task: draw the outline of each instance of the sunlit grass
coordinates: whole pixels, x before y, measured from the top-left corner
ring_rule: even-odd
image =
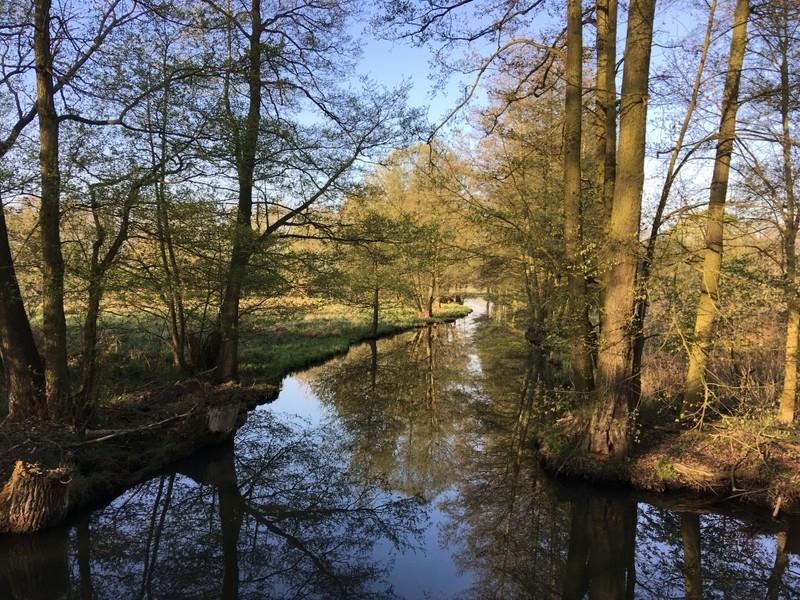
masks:
[[[367,311],[343,310],[338,307],[328,307],[328,309],[309,314],[295,320],[279,323],[258,323],[243,331],[242,338],[240,369],[244,378],[275,380],[290,372],[312,365],[345,351],[351,344],[371,337],[371,316]],[[414,311],[409,309],[392,309],[381,313],[377,336],[385,336],[424,324],[425,320],[418,317]],[[436,313],[436,319],[452,319],[464,316],[471,310],[463,305],[449,305]]]
[[[347,350],[350,345],[371,336],[371,312],[339,304],[301,299],[289,299],[244,315],[241,322],[240,343],[240,371],[244,381],[277,382],[285,374],[317,363]],[[161,319],[148,315],[119,312],[103,314],[101,323],[100,354],[101,400],[151,384],[173,380],[182,375],[174,369],[165,324]],[[384,336],[422,325],[425,320],[418,317],[415,310],[405,307],[392,307],[380,312],[378,335]],[[454,319],[468,314],[470,309],[462,305],[443,305],[435,319]],[[80,324],[74,320],[70,325],[70,336],[75,348],[79,348]],[[72,360],[76,364],[79,357],[76,353]]]

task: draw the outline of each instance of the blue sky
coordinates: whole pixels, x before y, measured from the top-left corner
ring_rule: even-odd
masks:
[[[350,28],[353,37],[362,41],[363,54],[357,68],[358,74],[367,76],[381,84],[391,88],[408,79],[413,85],[409,99],[414,106],[429,105],[429,116],[432,121],[438,121],[452,109],[462,97],[464,88],[472,83],[472,78],[453,76],[440,88],[435,88],[430,76],[432,72],[431,63],[433,47],[416,47],[406,40],[394,41],[378,39],[365,23],[357,22]],[[705,16],[688,6],[696,4],[690,1],[676,2],[662,0],[657,11],[656,42],[653,51],[654,67],[658,64],[662,50],[658,42],[683,37],[693,29],[705,26]],[[618,29],[618,54],[621,58],[624,46],[625,20],[625,11],[620,9]],[[537,22],[543,27],[552,27],[555,19],[545,12]],[[584,28],[586,47],[593,43],[593,33],[591,25]],[[486,96],[477,94],[478,103]]]
[[[362,55],[357,68],[358,75],[365,75],[388,88],[396,87],[408,79],[413,83],[408,99],[413,106],[429,106],[429,120],[437,121],[450,111],[460,97],[459,83],[452,77],[443,89],[434,89],[430,76],[432,72],[430,62],[433,54],[428,47],[416,47],[405,41],[392,41],[377,39],[368,29],[362,32],[363,24],[358,24],[353,29],[353,35],[364,40]]]

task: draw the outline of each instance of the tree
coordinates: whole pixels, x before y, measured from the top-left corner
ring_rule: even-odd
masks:
[[[632,370],[634,379],[635,394],[639,394],[641,387],[641,371],[645,340],[644,330],[649,300],[648,286],[654,263],[659,231],[663,223],[666,208],[672,190],[680,171],[701,144],[696,143],[686,151],[686,138],[697,106],[705,70],[705,66],[711,44],[717,2],[713,0],[709,6],[707,24],[704,38],[689,100],[675,144],[670,153],[667,169],[661,189],[658,202],[637,275],[637,290],[632,327],[634,333]]]
[[[478,267],[477,276],[490,290],[490,299],[513,307],[522,306],[526,310],[522,320],[528,339],[538,345],[545,342],[560,355],[569,356],[570,350],[566,306],[564,224],[563,207],[551,199],[563,197],[562,122],[564,103],[562,89],[555,87],[539,98],[522,100],[504,109],[500,101],[490,109],[503,110],[502,115],[486,117],[478,123],[485,134],[480,140],[475,157],[468,163],[469,175],[459,190],[466,218],[475,234],[474,242],[468,246]]]
[[[51,0],[37,0],[35,4],[34,23],[34,50],[36,69],[36,92],[39,129],[39,162],[41,177],[40,229],[43,264],[43,337],[42,352],[45,369],[45,395],[50,415],[60,421],[67,421],[72,418],[70,383],[67,359],[66,321],[64,311],[64,264],[61,250],[60,227],[60,193],[61,179],[59,169],[59,121],[54,102],[53,69],[50,34]]]
[[[749,16],[749,0],[737,0],[732,33],[726,80],[723,93],[722,110],[714,169],[711,183],[706,225],[706,250],[704,254],[701,295],[697,307],[693,340],[690,348],[683,399],[683,412],[688,416],[703,410],[707,400],[706,373],[708,355],[713,342],[714,326],[718,310],[720,269],[722,261],[724,220],[728,181],[736,128],[736,116],[739,105],[739,88],[747,38],[747,24]]]
[[[33,419],[42,420],[47,418],[47,409],[44,399],[44,370],[25,309],[15,271],[4,210],[0,210],[0,342],[2,346],[2,358],[9,416],[19,420]]]
[[[379,331],[381,305],[391,301],[390,294],[394,297],[398,294],[397,280],[400,275],[398,267],[399,253],[398,245],[403,241],[406,228],[389,214],[382,199],[382,190],[377,186],[370,186],[365,193],[349,197],[339,212],[340,224],[337,239],[338,284],[334,284],[334,297],[354,306],[368,308],[371,312],[371,337],[377,337]]]
[[[798,338],[800,338],[800,302],[797,289],[797,252],[796,248],[800,213],[796,204],[795,181],[792,152],[793,142],[790,122],[791,98],[791,80],[789,54],[794,32],[790,30],[796,27],[796,21],[792,22],[791,17],[797,18],[797,14],[790,15],[790,2],[784,0],[778,11],[778,27],[780,32],[777,41],[780,59],[780,94],[781,140],[783,171],[783,184],[785,200],[784,234],[788,314],[786,332],[785,364],[783,386],[780,399],[779,420],[784,423],[794,422],[797,391]]]
[[[567,48],[565,74],[566,82],[565,97],[563,151],[564,167],[564,240],[569,296],[569,317],[571,364],[575,389],[581,392],[591,389],[593,380],[588,313],[588,303],[583,251],[583,241],[581,145],[582,135],[582,79],[583,57],[582,30],[582,12],[580,0],[569,0],[567,4]]]
[[[95,228],[95,234],[88,269],[88,291],[87,306],[83,328],[83,342],[81,362],[80,399],[77,408],[79,413],[83,413],[96,402],[98,322],[107,274],[114,264],[123,245],[128,238],[131,225],[131,212],[140,201],[142,191],[154,174],[135,174],[126,174],[125,179],[132,179],[126,189],[121,192],[125,198],[119,203],[121,208],[116,229],[110,237],[101,212],[101,202],[99,198],[106,184],[96,183],[90,186],[90,208]]]
[[[238,185],[238,196],[235,223],[233,230],[230,260],[223,299],[219,314],[220,347],[217,362],[216,377],[220,382],[238,377],[238,338],[239,304],[246,268],[253,250],[251,246],[253,233],[251,227],[254,177],[258,144],[259,127],[261,123],[262,71],[263,53],[265,49],[262,39],[265,27],[261,13],[261,0],[252,0],[247,15],[249,30],[245,35],[248,45],[245,56],[246,63],[247,103],[246,115],[240,123],[232,110],[231,86],[228,78],[234,74],[226,75],[223,100],[227,125],[232,127],[236,174]],[[229,24],[228,36],[233,35],[235,26],[240,26],[233,15],[221,10]]]
[[[225,53],[218,68],[221,73],[219,151],[215,159],[233,169],[236,182],[236,208],[231,231],[231,249],[223,297],[218,316],[219,347],[214,377],[219,382],[238,378],[238,350],[240,307],[248,267],[255,253],[280,230],[302,221],[314,205],[341,194],[358,162],[369,154],[391,146],[413,130],[406,118],[402,89],[384,93],[365,93],[360,97],[337,90],[336,79],[348,72],[351,47],[344,30],[354,4],[327,1],[287,11],[253,0],[245,11],[237,12],[218,2],[206,2],[218,19],[209,29],[209,35],[221,32]],[[260,182],[277,197],[270,202],[273,219],[259,232],[253,229],[254,188]],[[302,109],[312,112],[311,125],[304,127],[292,116]]]
[[[458,278],[468,255],[463,249],[470,234],[459,209],[459,196],[453,192],[455,173],[460,167],[450,151],[439,143],[428,146],[419,145],[398,150],[392,154],[386,168],[378,174],[383,191],[380,211],[398,226],[397,232],[400,243],[397,247],[396,265],[399,270],[400,291],[414,304],[420,317],[432,318],[441,296]]]
[[[61,195],[61,176],[59,166],[59,130],[61,121],[78,118],[72,114],[59,114],[55,102],[57,94],[63,96],[85,66],[117,28],[137,18],[138,7],[125,8],[120,0],[112,0],[90,16],[78,25],[89,22],[90,42],[86,42],[69,27],[79,20],[62,20],[56,39],[51,36],[52,17],[50,0],[38,0],[27,8],[14,3],[8,13],[12,18],[3,37],[3,56],[9,59],[3,66],[3,80],[15,112],[9,121],[0,146],[0,156],[4,157],[14,150],[24,129],[38,117],[39,125],[40,210],[39,229],[43,270],[43,321],[44,339],[40,358],[19,288],[8,239],[0,239],[0,248],[8,248],[9,252],[2,252],[5,292],[0,300],[7,303],[0,312],[0,319],[14,319],[0,324],[0,332],[9,337],[2,339],[5,356],[13,357],[4,368],[9,399],[9,413],[12,418],[49,418],[62,422],[71,421],[73,411],[67,360],[66,331],[64,312],[64,266],[60,239]],[[33,64],[35,75],[35,99],[29,106],[23,83]],[[70,50],[60,53],[57,63],[52,49],[68,37]],[[8,234],[7,228],[2,227],[0,236]],[[32,21],[32,35],[27,35]],[[42,403],[37,399],[43,393]]]
[[[596,104],[596,154],[597,196],[600,200],[603,208],[601,221],[605,227],[610,221],[614,190],[616,159],[616,131],[617,121],[616,98],[616,68],[617,0],[597,0],[596,5],[596,88],[595,92]]]
[[[633,313],[635,281],[639,255],[639,234],[643,187],[648,87],[655,0],[635,0],[630,3],[620,110],[619,142],[613,204],[607,242],[601,254],[602,267],[608,269],[602,307],[594,408],[588,432],[588,448],[591,453],[604,459],[616,459],[626,456],[630,441],[630,412],[633,402],[631,350],[633,338],[630,323]]]

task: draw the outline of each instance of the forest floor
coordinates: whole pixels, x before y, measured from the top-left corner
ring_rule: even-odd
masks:
[[[14,530],[8,524],[14,488],[23,482],[16,481],[15,465],[35,465],[34,474],[45,494],[54,493],[56,506],[40,522],[17,525],[18,532],[27,532],[56,524],[76,509],[101,504],[128,487],[204,446],[224,441],[232,435],[248,410],[277,397],[283,377],[293,372],[322,362],[347,351],[351,345],[372,339],[370,323],[367,313],[329,306],[285,319],[253,320],[240,336],[242,384],[215,386],[200,377],[176,381],[176,374],[163,366],[168,356],[150,357],[147,368],[137,363],[128,363],[127,370],[118,355],[108,366],[103,399],[87,422],[86,431],[80,436],[63,428],[3,422],[0,426],[0,480],[7,483],[0,492],[0,532]],[[387,336],[434,322],[449,322],[467,315],[471,310],[461,304],[443,305],[431,320],[420,318],[410,311],[387,311],[382,317],[377,337]],[[137,343],[117,354],[128,354],[128,360],[135,360]]]
[[[582,437],[578,432],[577,419],[564,419],[538,436],[537,447],[542,463],[552,472],[591,480],[622,483],[647,492],[692,493],[711,503],[738,501],[770,509],[775,517],[781,512],[800,514],[800,433],[797,429],[782,427],[769,418],[762,419],[723,417],[706,424],[701,428],[689,428],[674,424],[645,424],[636,433],[637,440],[626,461],[606,464],[593,459],[580,451]]]

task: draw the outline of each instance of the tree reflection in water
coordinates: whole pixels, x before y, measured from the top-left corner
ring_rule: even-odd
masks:
[[[624,491],[555,482],[538,469],[531,450],[532,416],[550,391],[554,379],[546,354],[531,354],[528,345],[498,322],[473,318],[465,324],[433,327],[353,348],[348,355],[297,376],[307,384],[304,393],[333,415],[320,426],[289,423],[267,411],[256,411],[236,437],[236,447],[219,448],[126,492],[104,509],[77,520],[74,525],[39,535],[0,539],[0,597],[20,600],[64,598],[392,598],[401,584],[419,576],[398,554],[421,545],[425,528],[435,528],[439,543],[425,545],[428,560],[455,565],[448,573],[456,598],[598,598],[800,598],[800,536],[797,524],[754,514],[717,514],[686,505],[651,505]]]
[[[266,412],[256,412],[237,436],[236,455],[231,447],[214,449],[201,458],[178,466],[177,472],[154,479],[130,490],[105,509],[78,523],[73,530],[59,529],[40,536],[4,539],[0,557],[3,597],[18,599],[79,597],[86,598],[394,598],[386,578],[391,558],[379,561],[372,555],[376,542],[389,540],[400,549],[412,547],[425,521],[425,512],[416,499],[388,495],[379,479],[352,478],[343,466],[337,435],[316,430],[299,430],[277,422]]]
[[[555,483],[538,469],[531,451],[531,415],[555,378],[545,354],[534,352],[497,323],[482,320],[470,335],[463,336],[453,327],[428,330],[353,349],[348,356],[307,373],[306,378],[320,399],[333,407],[354,448],[350,458],[353,472],[385,474],[392,485],[408,494],[419,493],[444,514],[438,522],[442,552],[450,553],[464,575],[464,590],[458,598],[723,598],[799,597],[800,564],[785,551],[786,525],[774,523],[762,528],[725,515],[661,509],[638,501],[631,493]]]
[[[424,327],[413,333],[354,348],[345,358],[332,361],[307,373],[305,377],[320,400],[333,406],[343,429],[351,443],[350,470],[365,476],[384,476],[391,486],[407,495],[431,500],[452,486],[453,470],[458,468],[455,454],[457,445],[465,432],[465,410],[473,390],[468,386],[468,355],[453,324]]]

